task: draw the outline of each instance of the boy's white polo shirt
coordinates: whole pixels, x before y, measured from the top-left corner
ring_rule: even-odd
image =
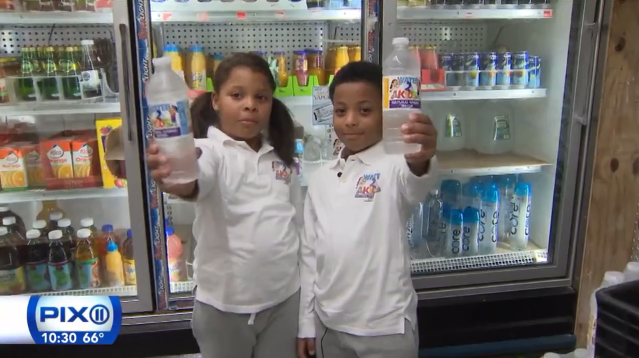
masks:
[[[320,167],[311,178],[304,208],[305,233],[302,237],[301,258],[301,272],[302,282],[299,337],[313,337],[322,332],[314,332],[315,312],[327,328],[360,336],[374,336],[404,333],[405,318],[416,326],[417,296],[412,284],[410,269],[410,259],[406,234],[406,224],[416,204],[425,200],[428,192],[435,183],[437,166],[436,158],[431,159],[429,173],[421,177],[412,174],[403,156],[386,154],[381,142],[366,150]]]
[[[241,313],[256,313],[283,302],[300,288],[298,263],[299,235],[302,229],[302,201],[299,181],[294,171],[283,163],[269,144],[265,143],[257,153],[244,142],[234,140],[214,127],[209,127],[207,139],[196,139],[196,146],[203,151],[198,161],[200,172],[198,181],[199,191],[196,203],[196,215],[193,227],[193,233],[196,240],[194,267],[197,300],[226,312]]]

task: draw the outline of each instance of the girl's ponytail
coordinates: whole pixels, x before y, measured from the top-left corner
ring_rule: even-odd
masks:
[[[206,138],[209,127],[218,124],[217,114],[213,108],[212,97],[212,92],[207,92],[198,96],[192,103],[190,109],[192,124],[194,138]]]
[[[270,142],[279,158],[287,165],[290,167],[294,164],[295,138],[294,127],[294,121],[286,105],[277,98],[273,98],[270,120],[269,119],[268,136]]]

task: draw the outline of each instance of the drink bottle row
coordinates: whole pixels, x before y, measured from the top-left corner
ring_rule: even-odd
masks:
[[[113,0],[0,0],[0,11],[14,11],[37,12],[99,12],[111,10]]]
[[[7,207],[0,207],[0,215],[2,222],[0,229],[0,294],[19,294],[29,292],[33,293],[105,287],[118,287],[128,285],[136,285],[136,275],[131,230],[127,230],[126,239],[122,238],[114,232],[113,226],[109,224],[103,225],[100,231],[94,226],[93,218],[85,218],[79,221],[80,230],[75,231],[69,218],[60,210],[56,206],[48,203],[38,217],[43,217],[48,214],[48,220],[39,219],[34,221],[31,229],[27,230],[23,220]]]
[[[412,259],[419,259],[438,257],[452,258],[466,256],[495,254],[499,243],[514,251],[526,250],[530,235],[530,224],[532,197],[532,187],[530,183],[517,180],[517,175],[475,177],[463,185],[457,180],[443,180],[440,188],[432,191],[425,203],[418,205],[407,225],[407,231]]]
[[[104,39],[91,40],[81,40],[80,46],[58,46],[22,47],[20,59],[6,59],[0,62],[0,82],[6,82],[6,88],[0,91],[0,104],[7,103],[45,101],[78,101],[99,102],[104,100],[105,91],[113,98],[113,91],[118,91],[117,80],[117,66],[113,44],[110,40]],[[17,62],[17,66],[10,65]]]

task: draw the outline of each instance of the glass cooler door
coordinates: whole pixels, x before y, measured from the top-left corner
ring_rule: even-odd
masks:
[[[116,55],[111,1],[17,1],[3,0],[0,4],[0,295],[108,295],[121,296],[124,312],[152,311],[151,291],[144,226],[142,188],[137,140],[121,117],[121,107],[118,97],[122,59]]]
[[[408,1],[384,1],[383,6],[383,57],[392,50],[392,35],[410,38],[410,50],[420,60],[422,111],[430,116],[438,130],[438,152],[440,184],[414,212],[413,219],[408,223],[407,235],[411,248],[415,289],[435,289],[426,295],[444,295],[456,287],[494,284],[484,292],[504,290],[495,284],[518,281],[524,286],[569,285],[568,276],[570,261],[571,223],[577,176],[582,127],[577,119],[587,117],[595,35],[582,28],[594,22],[596,1],[542,0],[412,0]]]
[[[289,0],[169,1],[152,1],[146,6],[137,8],[137,17],[144,32],[152,34],[151,41],[143,41],[149,50],[140,55],[140,61],[150,63],[150,56],[170,56],[181,59],[182,66],[173,70],[183,72],[192,95],[212,90],[211,77],[219,61],[236,52],[253,52],[262,56],[270,63],[279,86],[275,95],[288,106],[297,122],[298,154],[301,163],[304,144],[316,136],[328,136],[325,126],[313,126],[313,87],[328,85],[336,69],[349,62],[374,57],[375,1],[347,0],[332,1],[326,0],[293,1]],[[158,291],[158,307],[185,308],[192,306],[192,266],[195,243],[192,233],[192,224],[195,216],[193,204],[163,194],[161,200],[151,199],[150,203],[161,203],[150,216],[154,218],[153,240],[161,244],[155,245],[156,267],[156,287]],[[204,87],[199,87],[190,79],[203,71],[209,80]],[[313,165],[322,162],[320,157],[308,161],[308,166],[300,165],[298,170],[312,169]],[[206,58],[206,68],[191,59],[201,52]],[[147,73],[141,72],[142,79],[146,79]],[[145,27],[146,19],[150,19],[150,24]],[[159,215],[159,208],[163,209],[163,215]]]

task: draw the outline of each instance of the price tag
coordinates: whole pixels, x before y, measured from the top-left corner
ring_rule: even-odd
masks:
[[[275,13],[275,17],[281,19],[285,19],[286,16],[284,11],[276,11]]]
[[[247,15],[248,14],[244,11],[240,11],[236,12],[236,18],[239,19],[246,19]]]
[[[546,18],[552,18],[553,10],[551,9],[547,10],[544,10],[543,13],[543,17]]]
[[[162,22],[163,21],[167,21],[172,15],[172,13],[168,12],[163,12],[165,13],[161,13]]]
[[[468,11],[464,13],[464,17],[466,18],[470,18],[474,17],[474,15],[472,11]]]
[[[196,14],[196,17],[197,21],[207,21],[209,20],[209,16],[207,12],[200,12]]]

